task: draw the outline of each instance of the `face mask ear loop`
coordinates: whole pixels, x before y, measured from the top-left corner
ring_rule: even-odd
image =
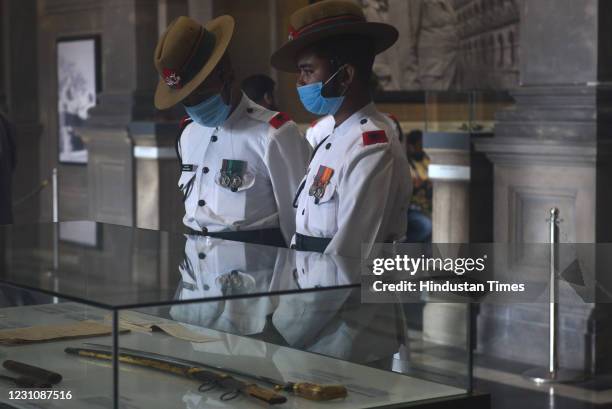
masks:
[[[339,67],[333,75],[324,82],[322,88],[324,88],[335,76],[339,74],[339,72],[347,67],[347,64],[343,64],[343,65]],[[348,91],[348,87],[345,87],[344,91],[342,93],[339,97],[343,97],[346,93]]]
[[[346,68],[347,64],[344,64],[338,68],[334,74],[323,83],[323,86],[326,86],[342,69]]]

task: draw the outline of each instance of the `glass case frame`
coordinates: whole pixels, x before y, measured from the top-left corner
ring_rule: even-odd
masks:
[[[367,304],[360,302],[360,261],[223,240],[98,223],[102,243],[92,248],[58,240],[59,225],[84,222],[64,222],[21,226],[0,226],[0,286],[6,296],[1,313],[13,327],[34,327],[42,324],[79,323],[92,320],[107,326],[108,331],[94,339],[55,339],[49,342],[0,346],[4,356],[48,369],[59,359],[64,382],[51,390],[70,390],[76,400],[33,402],[39,407],[169,407],[168,399],[175,405],[180,393],[186,408],[213,407],[258,407],[259,402],[243,392],[226,403],[227,393],[219,383],[212,394],[191,391],[194,380],[178,379],[127,364],[123,357],[127,348],[208,364],[207,368],[271,391],[288,382],[339,384],[349,391],[347,397],[324,402],[305,399],[292,389],[275,391],[287,401],[278,407],[307,408],[335,406],[339,408],[382,407],[429,407],[445,402],[454,406],[488,407],[488,397],[472,391],[471,329],[467,328],[461,342],[443,349],[443,354],[423,340],[409,334],[416,332],[421,307],[417,304]],[[62,348],[106,349],[106,363],[85,356],[71,360],[57,352]],[[99,386],[98,400],[83,400],[81,394]],[[254,374],[248,379],[236,373]],[[471,306],[466,322],[471,325]],[[273,380],[264,385],[262,379]]]

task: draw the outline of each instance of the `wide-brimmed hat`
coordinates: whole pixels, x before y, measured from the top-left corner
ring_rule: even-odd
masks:
[[[274,53],[271,58],[271,64],[280,71],[297,72],[296,59],[297,53],[309,46],[327,38],[343,35],[352,34],[371,38],[374,42],[376,55],[387,49],[395,43],[398,37],[398,31],[391,25],[366,21],[362,8],[353,2],[345,0],[325,0],[300,9],[290,16],[289,41]]]
[[[155,50],[154,61],[155,66],[161,77],[156,89],[154,101],[155,105],[158,109],[167,109],[180,102],[196,89],[209,75],[223,56],[231,40],[234,30],[234,20],[231,16],[225,15],[216,18],[204,25],[188,17],[182,16],[172,22],[161,37]]]

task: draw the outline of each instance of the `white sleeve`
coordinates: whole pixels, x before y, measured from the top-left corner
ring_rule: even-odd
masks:
[[[294,123],[289,121],[278,129],[272,129],[273,134],[266,152],[265,161],[269,171],[278,211],[280,227],[285,241],[289,244],[295,232],[295,210],[292,203],[299,184],[306,172],[311,152],[311,148]]]
[[[391,190],[395,185],[393,180],[395,165],[390,146],[386,143],[363,147],[359,147],[359,151],[346,163],[344,172],[338,183],[339,202],[338,207],[338,230],[327,247],[324,253],[356,258],[362,257],[362,243],[366,244],[364,256],[368,255],[374,242],[382,242],[386,240],[386,228],[393,206],[392,201],[395,195]]]

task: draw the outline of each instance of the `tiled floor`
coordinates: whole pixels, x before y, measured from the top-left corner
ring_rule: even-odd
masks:
[[[475,390],[491,393],[493,409],[612,409],[612,375],[601,376],[578,383],[558,385],[552,387],[536,384],[521,375],[532,366],[531,365],[474,355],[473,384]],[[415,372],[414,375],[434,381],[461,387],[467,383],[467,363],[465,350],[459,350],[423,342],[419,336],[411,339],[411,348],[405,369]]]
[[[549,395],[544,389],[541,391],[536,391],[513,387],[502,384],[481,379],[476,379],[475,385],[478,390],[489,392],[491,396],[492,405],[491,409],[603,409],[612,408],[612,404],[595,404],[556,395]]]
[[[601,409],[612,408],[612,376],[602,376],[578,383],[552,386],[543,385],[539,386],[520,376],[524,370],[528,369],[527,365],[494,360],[476,356],[474,371],[474,385],[476,389],[490,393],[492,397],[492,409],[579,409]]]

